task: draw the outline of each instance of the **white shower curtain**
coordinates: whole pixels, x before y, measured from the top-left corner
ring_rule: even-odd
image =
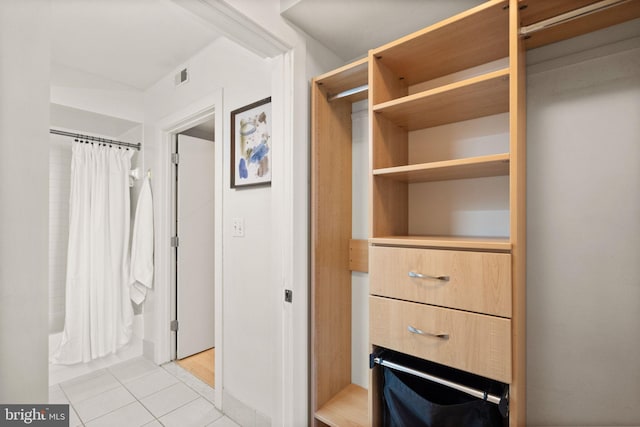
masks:
[[[60,346],[52,356],[52,363],[69,364],[89,361],[115,352],[130,340],[132,331],[133,309],[130,301],[128,284],[129,268],[130,203],[129,184],[129,173],[133,150],[74,142],[72,149],[69,236],[66,287],[65,323]]]

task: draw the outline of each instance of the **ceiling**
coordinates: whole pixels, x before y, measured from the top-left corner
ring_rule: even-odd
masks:
[[[366,56],[369,49],[375,48],[482,3],[485,0],[280,0],[283,6],[282,15],[335,53],[345,61],[351,60]]]
[[[205,22],[170,0],[57,0],[52,2],[52,63],[117,82],[144,91],[218,37],[219,33]]]
[[[206,2],[214,12],[226,3],[222,0],[57,0],[52,2],[52,61],[54,66],[79,71],[143,91],[171,72],[226,31],[217,30],[211,19],[204,19],[191,12],[201,11]],[[283,16],[341,57],[345,62],[366,55],[368,50],[471,7],[483,0],[280,0]],[[233,1],[228,1],[227,9],[233,7]],[[265,0],[242,0],[246,3]]]

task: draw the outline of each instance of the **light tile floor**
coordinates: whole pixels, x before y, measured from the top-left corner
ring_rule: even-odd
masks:
[[[158,366],[146,359],[140,357],[51,386],[49,390],[49,403],[70,405],[70,426],[103,427],[137,427],[141,426],[190,427],[239,427],[231,419],[225,416],[214,407],[214,391],[211,387],[174,363]]]

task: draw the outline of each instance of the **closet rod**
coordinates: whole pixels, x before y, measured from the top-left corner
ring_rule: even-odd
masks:
[[[373,362],[379,365],[387,367],[395,370],[413,375],[430,381],[462,392],[474,397],[481,399],[485,399],[490,402],[500,406],[503,397],[491,394],[466,386],[438,377],[400,365],[390,361],[382,359],[381,357],[374,357]]]
[[[331,101],[349,96],[355,94],[363,92],[368,90],[368,85],[366,84],[354,88],[343,91],[333,95],[330,95],[328,98],[329,101]]]
[[[139,151],[141,147],[141,143],[133,143],[125,142],[92,136],[87,135],[68,132],[55,129],[49,129],[50,133],[53,134],[79,139],[98,142],[113,145],[115,145],[133,148]]]
[[[598,12],[632,0],[603,0],[562,14],[531,24],[520,29],[520,34],[526,36],[541,30],[555,26],[589,14]]]

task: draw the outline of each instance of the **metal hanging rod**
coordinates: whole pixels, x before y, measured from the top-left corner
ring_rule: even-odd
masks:
[[[89,141],[107,144],[127,147],[137,149],[135,150],[140,150],[141,146],[141,143],[132,143],[114,140],[98,137],[68,132],[55,129],[50,129],[50,133],[53,134]]]
[[[357,87],[340,92],[336,94],[330,95],[328,98],[329,101],[331,101],[349,96],[355,94],[367,91],[368,89],[368,85],[366,84]]]
[[[566,22],[585,16],[589,14],[598,12],[618,5],[629,1],[631,0],[604,0],[567,12],[527,26],[520,29],[520,34],[524,36],[529,35],[541,30],[565,23]]]
[[[498,396],[460,384],[410,368],[381,358],[382,357],[374,357],[373,362],[379,365],[387,367],[395,370],[413,375],[430,381],[470,395],[477,398],[482,399],[500,406],[504,405],[506,397]]]

